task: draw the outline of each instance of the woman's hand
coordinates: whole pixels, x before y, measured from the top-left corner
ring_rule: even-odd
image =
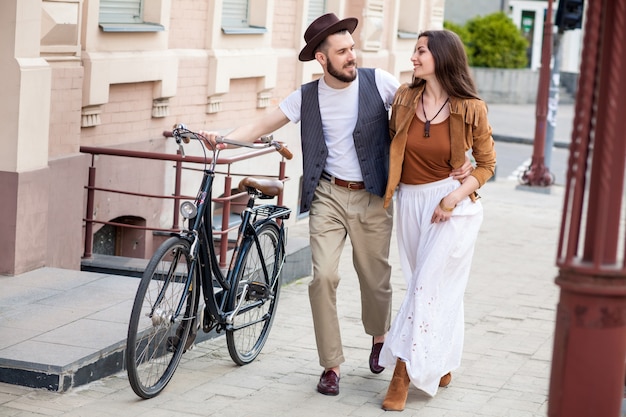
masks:
[[[437,223],[444,222],[450,219],[453,211],[456,206],[456,203],[452,204],[453,196],[449,194],[445,197],[441,199],[441,200],[437,206],[434,211],[431,219],[431,223]]]
[[[465,161],[463,165],[459,168],[453,170],[450,175],[453,179],[461,181],[461,182],[471,174],[475,168],[472,164],[467,154],[465,156]]]

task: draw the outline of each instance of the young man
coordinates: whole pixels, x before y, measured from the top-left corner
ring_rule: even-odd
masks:
[[[388,127],[388,108],[399,85],[393,75],[378,69],[357,69],[352,33],[358,24],[357,18],[338,19],[332,12],[313,21],[304,33],[306,44],[298,56],[300,61],[318,60],[324,75],[318,80],[305,84],[280,103],[279,107],[258,122],[238,128],[226,136],[237,140],[252,141],[265,134],[273,132],[289,122],[301,123],[303,162],[303,187],[300,211],[308,212],[313,269],[313,278],[308,288],[320,364],[324,369],[317,388],[321,394],[336,396],[339,392],[340,365],[344,360],[336,303],[336,290],[340,280],[338,268],[341,253],[348,235],[352,243],[355,267],[361,287],[362,318],[365,332],[371,335],[373,341],[369,364],[372,372],[379,373],[383,370],[378,364],[378,355],[390,324],[392,292],[390,282],[391,269],[387,259],[392,229],[392,208],[383,209],[383,196],[387,180],[388,154],[390,142]],[[206,132],[208,140],[214,140],[216,133]]]

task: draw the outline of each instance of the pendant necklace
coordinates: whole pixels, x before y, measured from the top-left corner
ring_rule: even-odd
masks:
[[[428,138],[429,136],[430,138],[430,122],[436,118],[443,109],[449,100],[449,96],[445,101],[442,106],[435,115],[435,116],[428,120],[426,114],[424,104],[423,94],[422,93],[421,100],[422,108],[425,121],[424,133],[424,137]]]

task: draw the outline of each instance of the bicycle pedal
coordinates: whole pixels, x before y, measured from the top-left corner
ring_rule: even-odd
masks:
[[[181,323],[178,327],[175,335],[167,338],[167,352],[175,352],[180,346],[181,337],[181,333],[185,331],[186,323]],[[192,327],[191,328],[183,349],[183,353],[185,353],[193,348],[193,345],[198,333],[199,327],[194,319],[191,323]]]
[[[210,313],[209,313],[205,311],[202,321],[202,328],[203,332],[207,333],[211,331],[212,329],[216,327],[217,323],[217,322]]]
[[[259,300],[268,298],[270,291],[269,287],[265,283],[253,281],[248,284],[248,291],[247,295],[248,299]]]
[[[172,353],[176,351],[180,342],[180,339],[176,336],[171,336],[167,338],[167,346],[166,348],[168,352]]]

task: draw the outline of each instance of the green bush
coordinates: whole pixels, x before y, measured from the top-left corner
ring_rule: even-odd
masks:
[[[524,68],[528,65],[527,56],[527,50],[528,44],[526,39],[508,16],[502,12],[497,12],[492,14],[471,19],[463,26],[448,22],[444,22],[444,28],[448,29],[457,33],[464,43],[467,51],[470,65],[477,67],[500,68]]]
[[[445,21],[444,21],[443,25],[445,29],[455,32],[460,38],[463,42],[466,47],[466,51],[467,50],[467,46],[470,42],[470,36],[465,26],[462,26],[451,22]]]

